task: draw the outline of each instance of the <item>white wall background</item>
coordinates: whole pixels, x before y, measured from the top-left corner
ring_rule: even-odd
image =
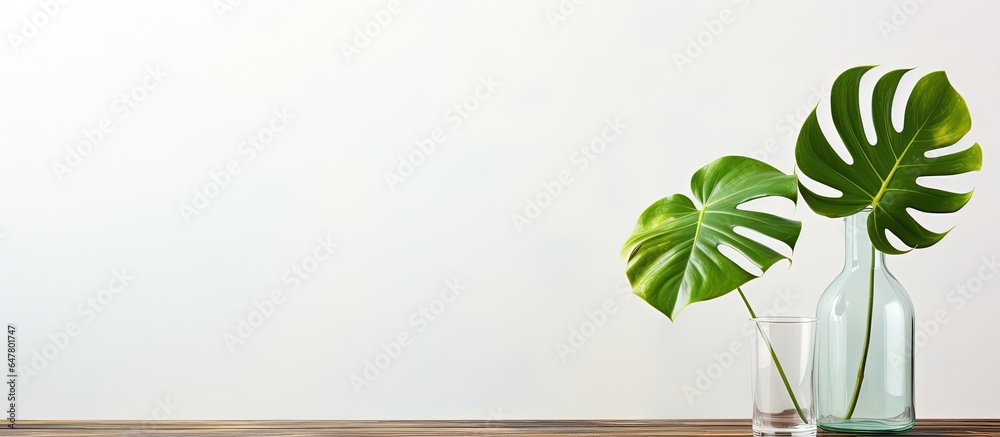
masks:
[[[997,209],[1000,193],[995,157],[1000,111],[997,4],[989,2],[741,2],[583,2],[552,27],[548,14],[560,8],[558,1],[404,1],[383,30],[347,62],[343,49],[387,2],[247,1],[220,15],[212,1],[129,2],[124,0],[64,4],[33,33],[22,22],[41,12],[43,1],[3,2],[0,80],[0,321],[18,324],[22,380],[19,411],[21,419],[147,419],[160,404],[170,404],[169,419],[530,418],[660,418],[745,417],[750,414],[745,312],[736,294],[687,308],[675,324],[630,294],[615,293],[625,275],[618,252],[641,210],[661,196],[687,190],[691,172],[723,154],[753,154],[790,173],[798,123],[841,71],[857,65],[881,64],[873,76],[892,68],[916,67],[901,94],[925,73],[943,68],[971,108],[975,123],[966,143],[981,142],[986,155],[983,171],[954,183],[978,191],[961,213],[934,221],[936,229],[956,228],[939,246],[891,259],[891,267],[913,296],[919,323],[944,310],[949,320],[921,344],[916,357],[917,412],[922,417],[1000,417],[999,281],[978,278],[984,260],[998,256]],[[802,203],[794,213],[805,225],[792,269],[779,266],[746,288],[757,309],[811,315],[819,294],[842,266],[841,222],[817,217]],[[519,233],[510,218],[564,170],[572,179],[555,201]],[[392,191],[384,176],[437,128],[447,139]],[[234,159],[242,170],[188,223],[179,208]],[[412,341],[368,386],[356,391],[350,379],[403,331]],[[288,298],[232,352],[224,340],[276,288]],[[555,348],[610,298],[617,310],[583,346],[562,358]],[[239,151],[241,141],[268,125],[274,109],[285,109],[295,117],[253,160]],[[693,62],[679,69],[673,57],[727,9],[733,18]],[[60,179],[52,168],[106,118],[112,127],[92,152]],[[626,124],[622,135],[584,169],[573,155],[602,132],[608,117]],[[432,303],[452,277],[466,289],[423,331],[410,314]],[[296,290],[284,271],[307,260],[320,238],[340,245]],[[500,84],[458,128],[445,111],[474,93],[481,77]],[[699,395],[684,394],[734,342],[745,351]],[[142,83],[148,67],[167,74],[125,117],[116,99]],[[134,277],[119,294],[101,292],[118,268]],[[960,297],[956,286],[983,284],[971,298]],[[77,334],[60,341],[68,322]],[[104,298],[99,314],[87,301]]]

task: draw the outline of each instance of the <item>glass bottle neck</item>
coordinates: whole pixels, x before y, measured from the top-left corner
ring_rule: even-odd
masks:
[[[867,229],[867,221],[871,211],[867,209],[845,218],[845,269],[854,270],[860,268],[866,269],[870,268],[873,253],[872,251],[873,247]],[[875,250],[875,266],[880,269],[885,267],[885,254]]]

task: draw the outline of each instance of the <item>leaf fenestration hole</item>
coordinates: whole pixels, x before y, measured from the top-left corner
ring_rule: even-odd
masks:
[[[949,155],[970,148],[975,142],[967,138],[973,138],[973,135],[967,134],[962,140],[958,141],[954,144],[941,148],[930,150],[924,153],[924,156],[928,158],[934,158]]]
[[[843,196],[843,192],[815,181],[811,179],[803,173],[799,172],[797,175],[800,182],[808,189],[819,195],[834,198],[839,198]]]
[[[899,250],[907,250],[912,249],[901,241],[897,236],[887,229],[885,232],[885,236],[888,241],[890,245]]]
[[[905,117],[905,109],[909,98],[912,94],[913,89],[918,81],[929,72],[914,69],[904,74],[899,83],[896,90],[891,111],[891,120],[893,129],[897,132],[902,132]]]
[[[721,244],[717,247],[721,254],[747,272],[759,277],[763,274],[763,271],[759,268],[748,258],[741,252],[727,245]]]
[[[735,233],[755,241],[786,257],[792,257],[792,249],[779,240],[773,238],[753,229],[740,226],[737,226],[733,229]]]
[[[828,99],[825,103],[821,103],[817,108],[817,112],[816,116],[821,130],[835,153],[847,164],[853,164],[853,159],[842,141],[833,122],[831,110],[831,106]]]
[[[873,94],[875,85],[884,73],[885,68],[877,67],[865,73],[861,80],[859,86],[859,106],[862,125],[866,139],[869,145],[876,143],[877,139],[872,113]]]
[[[791,200],[777,196],[766,196],[741,203],[735,208],[742,211],[751,211],[778,215],[788,217],[794,213],[795,204]]]
[[[973,178],[962,175],[942,175],[938,176],[922,176],[917,178],[916,183],[923,187],[937,189],[957,193],[965,193],[971,191],[974,187]]]
[[[906,213],[910,215],[915,221],[925,228],[933,232],[939,233],[947,231],[955,222],[954,216],[953,218],[951,214],[945,214],[927,213],[911,208],[906,208]]]

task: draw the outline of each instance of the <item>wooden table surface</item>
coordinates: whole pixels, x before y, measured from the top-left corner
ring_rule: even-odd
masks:
[[[160,421],[19,421],[16,429],[2,429],[0,436],[131,436],[140,435],[157,436],[304,436],[327,435],[376,436],[563,436],[568,435],[641,436],[748,436],[752,434],[749,420],[541,420],[465,421]],[[912,436],[1000,436],[1000,419],[958,419],[936,420],[919,420],[914,429],[899,435]],[[820,432],[819,435],[840,436],[848,435]]]

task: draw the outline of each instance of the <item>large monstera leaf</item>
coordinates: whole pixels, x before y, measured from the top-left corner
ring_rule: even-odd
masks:
[[[859,101],[859,85],[864,74],[873,67],[867,66],[850,69],[839,76],[832,87],[831,112],[835,127],[852,160],[849,165],[835,152],[821,130],[814,110],[805,121],[798,137],[795,152],[798,167],[808,178],[841,192],[841,197],[826,197],[799,185],[803,197],[812,210],[827,217],[844,217],[871,207],[867,228],[874,247],[883,253],[896,254],[907,252],[893,246],[887,238],[886,231],[891,232],[910,249],[931,246],[943,238],[948,232],[937,233],[926,229],[907,212],[908,208],[931,213],[952,213],[962,208],[973,193],[957,193],[926,187],[916,183],[919,177],[959,174],[979,170],[982,162],[982,152],[979,143],[954,153],[928,158],[927,152],[956,144],[971,128],[971,116],[964,100],[950,84],[944,72],[929,73],[917,82],[906,104],[902,130],[898,133],[891,123],[891,109],[897,87],[906,70],[891,71],[880,78],[874,88],[872,98],[872,123],[876,136],[875,145],[869,142],[864,132]]]
[[[672,320],[688,304],[712,299],[726,294],[756,277],[725,256],[719,246],[727,246],[741,253],[763,271],[787,257],[758,241],[735,232],[736,227],[747,228],[772,238],[793,249],[801,229],[800,222],[767,213],[737,208],[742,204],[755,199],[774,196],[797,201],[797,177],[785,174],[765,163],[747,157],[725,156],[696,171],[691,181],[691,189],[700,207],[684,194],[675,194],[655,202],[642,213],[621,254],[627,259],[627,275],[635,293]]]

